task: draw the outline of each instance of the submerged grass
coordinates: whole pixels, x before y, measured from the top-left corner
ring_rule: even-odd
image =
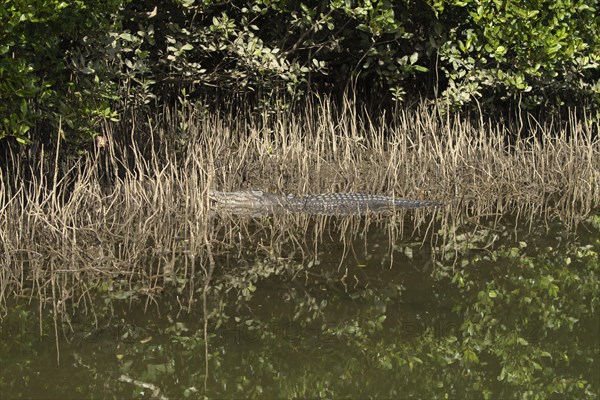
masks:
[[[596,124],[574,115],[566,122],[530,120],[526,135],[518,127],[483,119],[473,121],[451,116],[427,105],[370,118],[350,101],[336,107],[330,100],[318,100],[295,112],[263,112],[258,115],[228,112],[208,112],[199,104],[185,104],[177,110],[167,109],[156,120],[132,115],[118,125],[108,125],[103,133],[108,145],[74,161],[60,158],[60,143],[55,150],[42,149],[26,163],[15,153],[1,173],[0,200],[0,310],[15,298],[25,297],[45,308],[50,303],[55,315],[70,314],[70,308],[88,307],[97,291],[124,297],[143,295],[149,305],[166,286],[173,286],[181,295],[182,306],[189,305],[215,269],[213,255],[237,249],[239,257],[258,253],[280,258],[283,245],[299,250],[304,258],[316,253],[322,234],[333,235],[343,241],[376,223],[388,229],[390,243],[414,230],[450,249],[461,224],[510,213],[523,222],[559,218],[572,227],[599,205],[600,195],[600,148]],[[331,218],[290,215],[256,219],[227,216],[212,218],[209,212],[208,190],[237,190],[242,188],[297,194],[343,191],[363,192],[442,201],[448,205],[439,211],[400,211],[388,217],[374,216],[336,220],[332,227]]]

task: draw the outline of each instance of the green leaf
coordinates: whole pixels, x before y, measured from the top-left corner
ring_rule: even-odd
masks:
[[[129,42],[133,42],[134,41],[134,37],[129,33],[124,32],[119,35],[119,37]]]

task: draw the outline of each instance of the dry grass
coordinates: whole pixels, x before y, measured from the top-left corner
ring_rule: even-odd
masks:
[[[293,113],[263,113],[259,116],[237,116],[203,112],[201,104],[165,111],[158,121],[142,121],[132,117],[127,121],[128,133],[113,125],[106,128],[107,147],[74,162],[41,155],[33,165],[21,165],[17,156],[13,159],[10,176],[1,170],[0,197],[0,309],[15,297],[26,297],[44,307],[50,304],[56,315],[71,312],[70,307],[87,307],[98,290],[109,292],[127,288],[130,296],[143,295],[149,305],[166,286],[176,289],[184,302],[192,302],[199,285],[197,276],[210,276],[215,267],[212,255],[241,248],[240,241],[257,245],[248,252],[262,252],[278,258],[283,246],[295,248],[305,256],[315,255],[322,235],[332,235],[348,241],[374,222],[388,229],[390,243],[403,233],[415,230],[431,234],[433,224],[455,228],[466,220],[476,223],[479,218],[510,213],[525,221],[559,217],[571,227],[597,207],[600,197],[600,148],[596,125],[574,116],[564,124],[540,122],[525,138],[507,140],[517,133],[511,127],[483,120],[475,123],[448,116],[440,118],[438,110],[424,106],[415,111],[400,110],[394,115],[371,120],[350,102],[336,108],[327,99],[306,105],[302,111]],[[268,218],[258,221],[234,218],[215,219],[208,216],[208,189],[233,190],[243,188],[295,194],[347,191],[387,194],[399,197],[439,200],[449,205],[433,214],[426,211],[404,211],[386,218],[375,216],[335,221],[333,228],[330,219],[294,215]],[[452,242],[452,237],[442,237],[441,241]]]

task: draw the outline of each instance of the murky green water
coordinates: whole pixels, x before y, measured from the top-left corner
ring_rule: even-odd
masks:
[[[151,299],[138,293],[108,298],[99,296],[93,313],[80,310],[68,318],[71,323],[54,326],[51,307],[40,308],[36,302],[13,305],[2,321],[0,386],[2,398],[223,398],[374,398],[597,398],[600,390],[600,260],[600,220],[596,217],[581,225],[576,232],[568,235],[558,223],[547,229],[535,226],[530,233],[507,223],[466,229],[464,234],[457,233],[451,244],[432,244],[419,236],[396,241],[391,252],[387,232],[376,227],[344,244],[333,233],[323,235],[316,250],[303,259],[292,242],[276,254],[250,257],[242,250],[261,245],[256,237],[241,239],[229,252],[215,255],[216,267],[206,305],[210,315],[207,323],[208,343],[205,338],[202,295],[197,293],[193,304],[188,304],[189,295],[172,290]]]

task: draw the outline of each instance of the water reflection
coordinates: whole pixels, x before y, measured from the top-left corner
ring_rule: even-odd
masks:
[[[104,397],[182,398],[203,396],[223,398],[340,397],[428,397],[556,397],[593,398],[600,388],[596,371],[600,370],[598,337],[600,270],[597,250],[600,239],[598,224],[591,221],[566,240],[560,225],[526,234],[510,224],[481,226],[455,241],[452,253],[447,248],[449,241],[433,246],[422,245],[425,235],[390,241],[387,230],[363,227],[340,239],[339,233],[322,235],[318,245],[297,250],[298,240],[282,240],[277,252],[267,246],[260,250],[272,232],[267,229],[236,236],[215,255],[215,270],[206,299],[207,321],[205,337],[202,296],[196,295],[192,303],[176,285],[152,301],[137,293],[123,300],[98,295],[93,312],[77,313],[55,329],[52,308],[41,308],[43,335],[39,335],[39,308],[26,304],[14,305],[2,324],[0,352],[3,367],[0,376],[3,398]],[[57,366],[57,336],[61,361]],[[197,268],[199,281],[203,277],[201,268]]]

